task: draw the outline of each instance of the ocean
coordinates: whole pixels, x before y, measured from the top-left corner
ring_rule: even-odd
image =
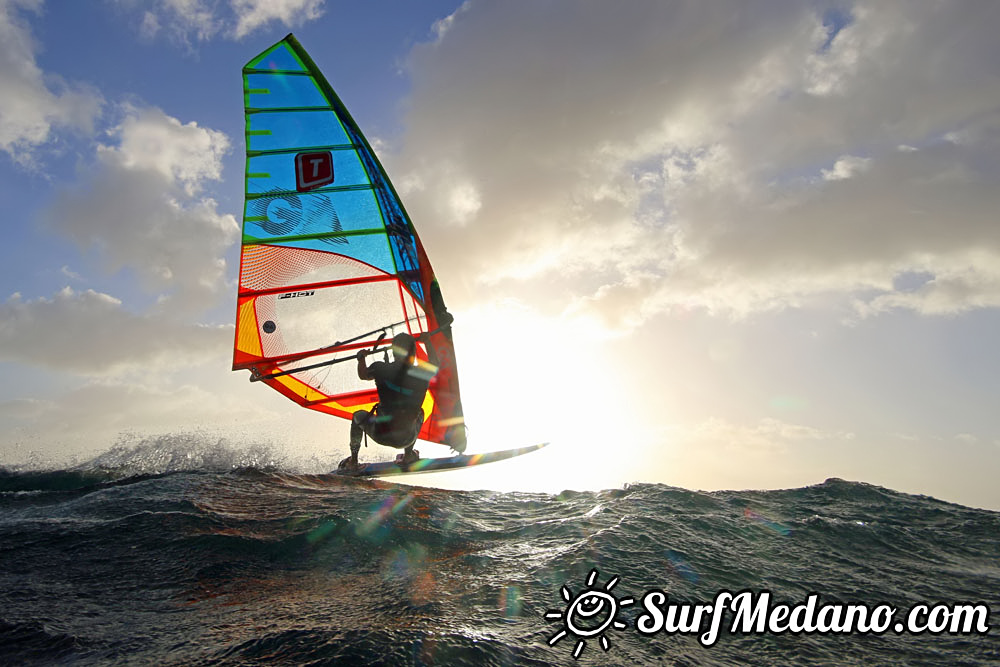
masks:
[[[813,486],[788,490],[697,492],[656,483],[600,491],[566,491],[557,494],[456,491],[304,473],[267,460],[245,461],[228,449],[210,456],[120,448],[71,469],[0,468],[0,665],[92,665],[647,665],[972,665],[1000,663],[1000,514],[835,478]]]

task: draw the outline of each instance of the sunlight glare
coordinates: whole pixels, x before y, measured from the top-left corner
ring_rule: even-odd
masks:
[[[485,305],[463,313],[462,330],[456,333],[464,407],[471,448],[479,452],[550,442],[552,446],[525,459],[512,488],[549,491],[570,488],[604,488],[620,485],[613,459],[633,440],[635,420],[628,415],[627,394],[611,353],[595,335],[590,335],[576,323],[558,316],[548,316],[518,302],[508,301]],[[495,469],[497,477],[510,477],[510,473],[498,465]]]

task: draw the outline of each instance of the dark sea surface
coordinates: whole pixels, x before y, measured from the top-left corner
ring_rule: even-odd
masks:
[[[188,464],[174,456],[150,465],[149,453],[117,452],[69,470],[0,470],[0,664],[322,665],[331,664],[450,665],[833,664],[1000,665],[1000,515],[860,483],[832,480],[804,489],[699,493],[652,483],[598,492],[530,493],[462,492],[290,472],[269,464],[234,468],[239,461],[198,459]],[[989,633],[898,634],[732,633],[726,626],[710,648],[694,632],[645,635],[636,630],[644,593],[661,588],[672,601],[709,604],[720,591],[770,591],[777,603],[800,604],[817,592],[821,603],[888,604],[899,609],[897,620],[918,603],[979,603],[989,608]],[[588,624],[570,605],[591,588],[617,600]],[[572,630],[598,630],[585,638]]]

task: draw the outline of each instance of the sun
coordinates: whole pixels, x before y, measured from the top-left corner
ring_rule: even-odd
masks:
[[[477,451],[488,451],[545,442],[553,443],[552,454],[545,454],[552,466],[537,458],[519,472],[519,488],[557,493],[566,488],[605,488],[620,485],[629,458],[608,457],[609,447],[632,442],[636,434],[632,402],[635,389],[624,385],[617,359],[584,330],[557,316],[550,316],[523,305],[504,303],[478,307],[463,314],[461,336],[456,332],[456,355],[459,359],[463,406],[470,444]],[[496,468],[499,483],[509,478],[504,468]],[[592,465],[600,459],[602,466]]]
[[[568,603],[565,611],[550,610],[545,613],[545,619],[563,621],[563,627],[548,640],[549,645],[554,645],[568,635],[573,635],[578,639],[573,651],[573,659],[578,659],[586,646],[586,639],[597,637],[600,645],[604,651],[609,651],[610,643],[604,633],[610,628],[621,630],[627,628],[626,624],[617,620],[616,616],[619,608],[633,604],[635,599],[629,598],[618,600],[610,591],[619,582],[619,577],[613,577],[602,589],[595,586],[599,572],[594,568],[587,577],[586,588],[574,596],[565,584],[561,589],[562,598]]]

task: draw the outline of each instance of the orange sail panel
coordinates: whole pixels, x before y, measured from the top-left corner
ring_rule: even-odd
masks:
[[[304,407],[349,419],[355,410],[370,408],[378,399],[373,383],[359,380],[352,362],[358,349],[375,347],[383,333],[386,343],[397,333],[428,334],[418,346],[418,358],[425,368],[437,368],[424,403],[425,419],[420,438],[465,450],[465,433],[449,315],[426,253],[406,211],[372,149],[343,104],[297,40],[291,34],[250,61],[243,69],[247,151],[245,201],[233,364]]]

